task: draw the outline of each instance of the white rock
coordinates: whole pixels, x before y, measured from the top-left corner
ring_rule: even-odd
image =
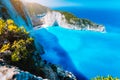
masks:
[[[94,26],[90,26],[90,25],[85,26],[84,24],[78,25],[77,25],[75,21],[71,20],[70,21],[75,24],[72,24],[68,23],[68,22],[65,17],[64,15],[57,11],[48,11],[50,12],[46,13],[46,15],[40,19],[40,22],[42,22],[41,28],[42,27],[46,28],[44,27],[54,26],[55,21],[58,25],[58,26],[69,29],[80,30],[88,30],[92,31],[105,32],[105,27],[104,26],[95,24]],[[84,28],[81,27],[84,26]]]

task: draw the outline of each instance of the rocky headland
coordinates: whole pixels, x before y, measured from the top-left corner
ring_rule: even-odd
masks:
[[[42,27],[58,26],[69,29],[80,30],[87,30],[91,31],[104,32],[106,31],[105,26],[98,24],[95,23],[87,19],[82,19],[77,17],[71,13],[62,11],[58,11],[52,10],[49,8],[36,3],[26,3],[26,6],[30,15],[34,26],[37,26],[37,28]]]

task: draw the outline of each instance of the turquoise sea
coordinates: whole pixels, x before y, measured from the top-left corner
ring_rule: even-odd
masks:
[[[42,28],[38,30],[35,30],[31,31],[31,35],[34,37],[37,42],[42,44],[45,50],[45,54],[42,55],[43,59],[47,60],[48,61],[61,66],[65,69],[72,72],[73,73],[77,76],[78,80],[81,80],[90,79],[99,75],[102,76],[112,75],[112,76],[116,77],[120,77],[120,32],[120,26],[118,22],[119,22],[120,17],[115,17],[118,15],[116,14],[112,14],[113,12],[108,15],[104,15],[107,13],[105,12],[97,11],[93,17],[90,16],[90,12],[80,16],[80,15],[77,16],[81,17],[87,14],[86,18],[87,18],[97,23],[103,23],[103,25],[105,25],[107,29],[107,32],[105,33],[88,31],[84,31],[65,29],[58,26],[56,27]],[[109,19],[97,19],[97,14],[103,16],[105,16]],[[77,15],[76,13],[71,11],[73,14]],[[111,23],[108,22],[110,21]]]

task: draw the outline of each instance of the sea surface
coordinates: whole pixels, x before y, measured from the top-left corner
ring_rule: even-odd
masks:
[[[38,30],[35,30],[31,31],[31,34],[34,38],[37,43],[38,41],[38,44],[42,44],[45,51],[45,54],[42,55],[43,59],[45,59],[52,63],[56,64],[63,67],[65,69],[70,71],[76,75],[79,79],[77,80],[81,80],[90,79],[99,75],[102,76],[112,75],[114,77],[120,77],[120,16],[120,12],[107,10],[90,10],[86,9],[86,10],[75,8],[56,8],[56,10],[61,10],[68,11],[81,18],[86,18],[96,23],[97,23],[105,25],[107,33],[106,31],[106,33],[87,31],[83,31],[66,29],[59,27],[61,26],[54,27],[42,28]]]

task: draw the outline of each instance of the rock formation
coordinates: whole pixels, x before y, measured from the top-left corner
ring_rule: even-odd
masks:
[[[7,64],[0,60],[0,80],[48,80],[46,79],[41,78],[43,77],[38,77],[26,71],[23,71],[14,66],[8,65]]]
[[[68,16],[69,17],[69,15],[72,15],[72,14],[65,12],[68,14],[70,14],[68,15],[65,14],[58,11],[50,11],[48,12],[47,12],[45,16],[40,19],[40,23],[41,22],[44,24],[40,26],[43,26],[41,27],[55,26],[60,26],[64,28],[78,30],[88,30],[92,31],[105,32],[105,27],[103,25],[99,25],[94,23],[90,21],[85,19],[80,19],[76,17],[74,17],[76,18],[72,17],[74,18],[71,17],[70,21],[69,19],[68,21],[66,17]],[[77,18],[75,19],[79,19],[77,20],[74,19]]]
[[[93,31],[104,32],[106,31],[104,26],[102,25],[100,25],[90,21],[90,20],[78,18],[72,14],[68,12],[56,11],[49,9],[49,8],[36,3],[25,3],[25,5],[28,10],[31,17],[31,19],[33,23],[34,27],[38,28],[41,27],[57,26],[58,26],[69,29],[80,30],[88,30]]]

